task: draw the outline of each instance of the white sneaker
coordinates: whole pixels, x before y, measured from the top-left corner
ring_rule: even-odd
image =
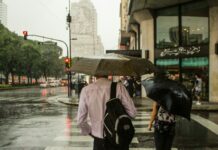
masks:
[[[201,102],[197,101],[196,104],[197,105],[201,105]]]

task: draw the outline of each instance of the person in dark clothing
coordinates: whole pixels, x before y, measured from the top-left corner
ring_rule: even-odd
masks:
[[[135,92],[135,97],[141,97],[141,83],[140,78],[134,78],[134,82]]]
[[[132,77],[128,77],[127,80],[128,84],[127,89],[129,94],[131,98],[133,98],[134,90],[134,81]]]
[[[171,150],[172,145],[175,135],[175,125],[176,121],[175,120],[175,116],[172,114],[171,114],[165,110],[155,102],[153,104],[153,109],[150,122],[148,128],[150,130],[151,130],[153,122],[155,121],[154,126],[154,134],[155,144],[156,150]]]
[[[175,127],[176,123],[175,116],[167,111],[161,106],[156,102],[153,103],[153,104],[150,122],[148,128],[148,130],[152,130],[151,129],[154,121],[154,137],[156,150],[171,150],[171,149],[175,135]],[[159,69],[154,73],[156,74],[155,78],[165,79],[169,78],[168,77],[165,71],[161,69]]]

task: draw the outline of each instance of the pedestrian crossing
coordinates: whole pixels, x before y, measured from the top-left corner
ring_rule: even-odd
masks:
[[[44,149],[46,150],[92,150],[93,148],[93,138],[89,136],[84,136],[80,134],[80,130],[77,126],[75,120],[72,121],[70,131],[68,130],[70,129],[66,129],[61,133],[63,134],[56,136],[53,141],[57,144],[54,146],[49,146]],[[139,110],[138,108],[138,112],[133,122],[134,127],[135,125],[135,137],[134,137],[130,146],[130,150],[155,150],[154,147],[153,135],[153,131],[151,131],[147,130],[150,118],[150,113],[145,111],[141,106]],[[146,145],[145,141],[142,141],[140,137],[147,137],[145,136],[150,135],[150,143],[152,144]],[[177,148],[173,148],[172,150],[177,150]],[[65,133],[69,132],[68,133],[68,134]]]
[[[94,139],[89,136],[85,136],[81,135],[80,130],[77,126],[75,118],[74,120],[72,119],[70,123],[70,127],[64,129],[52,139],[51,138],[52,142],[45,147],[45,150],[92,150],[93,146],[93,140]],[[148,112],[146,107],[140,106],[141,107],[137,107],[137,114],[133,121],[133,125],[135,126],[135,136],[132,141],[130,145],[130,150],[154,150],[154,146],[153,131],[148,131],[148,126],[150,118],[150,112]],[[46,98],[34,97],[0,97],[0,101],[3,100],[18,101],[22,102],[31,101],[42,101]],[[77,109],[73,109],[73,114],[77,113]],[[51,101],[53,102],[52,105],[56,99],[52,98]],[[173,148],[172,150],[177,150],[177,148]],[[64,113],[63,113],[64,116],[68,114]]]

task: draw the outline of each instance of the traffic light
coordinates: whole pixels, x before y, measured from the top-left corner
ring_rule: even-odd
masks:
[[[23,31],[24,39],[25,40],[27,40],[28,32],[27,31]]]
[[[70,58],[65,58],[65,66],[66,68],[70,68]]]

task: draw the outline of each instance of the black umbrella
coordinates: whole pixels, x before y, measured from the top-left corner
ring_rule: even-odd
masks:
[[[142,81],[142,85],[143,85],[146,91],[148,97],[155,101],[163,107],[164,109],[173,114],[182,116],[190,120],[190,116],[192,105],[192,98],[191,93],[187,90],[185,86],[180,83],[179,82],[167,79],[148,78]]]

